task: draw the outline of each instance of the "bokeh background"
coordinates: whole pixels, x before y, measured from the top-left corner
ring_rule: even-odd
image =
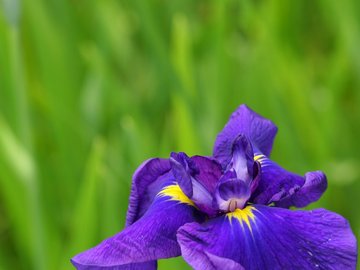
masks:
[[[328,190],[321,200],[309,208],[324,207],[340,213],[349,220],[355,233],[360,234],[360,4],[358,0],[283,1],[247,0],[201,1],[179,0],[129,1],[109,0],[0,0],[0,269],[72,269],[69,260],[73,255],[90,247],[123,228],[132,173],[143,160],[156,156],[167,157],[171,151],[184,151],[189,154],[211,155],[213,142],[232,111],[242,102],[278,124],[279,130],[272,158],[287,169],[303,174],[307,171],[320,169],[326,172],[329,182]],[[159,269],[190,269],[181,258],[159,261]]]

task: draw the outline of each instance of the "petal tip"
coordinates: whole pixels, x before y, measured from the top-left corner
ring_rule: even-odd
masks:
[[[214,157],[219,160],[222,165],[226,166],[229,160],[229,156],[231,156],[231,152],[234,141],[240,134],[246,135],[256,149],[269,157],[272,148],[273,142],[277,132],[277,127],[272,121],[262,116],[255,112],[246,105],[242,103],[231,115],[229,120],[223,129],[218,135],[215,142],[213,153]]]

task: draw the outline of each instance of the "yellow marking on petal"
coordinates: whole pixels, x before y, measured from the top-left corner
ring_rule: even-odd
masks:
[[[248,206],[243,209],[238,209],[237,207],[234,212],[230,212],[225,215],[229,218],[230,222],[233,218],[238,220],[242,225],[243,223],[243,222],[247,225],[250,231],[252,231],[251,225],[250,221],[254,221],[255,217],[254,213],[253,215],[253,210],[256,210],[256,208],[252,206]]]
[[[261,164],[261,162],[266,156],[262,154],[258,154],[260,155],[255,155],[254,157],[254,161],[259,161]]]
[[[193,201],[186,196],[178,184],[173,184],[163,188],[158,194],[159,197],[163,197],[167,196],[170,197],[170,200],[175,201],[177,201],[186,204],[196,207]]]

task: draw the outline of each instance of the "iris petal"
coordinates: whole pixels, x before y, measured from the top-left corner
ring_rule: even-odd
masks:
[[[263,155],[255,155],[255,160],[261,164],[261,177],[259,178],[258,185],[250,201],[260,204],[266,204],[275,203],[276,206],[285,207],[295,206],[298,207],[304,207],[310,203],[318,200],[325,191],[327,187],[327,182],[325,174],[320,171],[310,172],[306,173],[305,177],[295,174],[284,169]]]
[[[201,211],[211,216],[215,215],[217,213],[217,209],[214,203],[213,195],[217,182],[221,175],[221,166],[215,160],[205,157],[197,156],[189,158],[185,153],[179,152],[181,153],[172,153],[170,158],[171,170],[178,184],[185,195],[190,198]]]
[[[194,223],[185,224],[178,230],[178,239],[184,259],[196,270],[208,269],[202,267],[199,260],[203,260],[205,265],[212,265],[208,254],[233,261],[248,270],[269,269],[355,269],[357,253],[356,240],[347,221],[343,217],[323,209],[308,211],[291,211],[287,209],[256,205],[252,205],[240,212],[210,220],[202,224]],[[225,261],[222,269],[228,269]]]
[[[223,129],[218,135],[214,146],[213,155],[225,168],[232,158],[233,144],[240,134],[245,135],[252,143],[254,148],[255,148],[269,157],[271,151],[274,139],[277,132],[277,128],[272,121],[264,118],[250,109],[245,105],[241,105],[231,116],[228,122]]]
[[[237,178],[241,179],[247,182],[253,179],[254,155],[252,146],[250,142],[245,136],[241,134],[235,141],[233,147],[232,157],[232,161],[229,165],[228,169],[233,169],[236,173]]]
[[[169,172],[171,170],[169,159],[153,158],[143,162],[135,172],[133,176],[131,190],[127,215],[126,220],[126,224],[130,225],[140,218],[144,214],[151,204],[153,200],[156,195],[160,190],[164,183],[169,180],[172,176]]]
[[[200,183],[207,189],[210,194],[213,194],[216,188],[216,186],[222,174],[222,169],[220,164],[214,159],[208,157],[200,156],[195,156],[191,157],[191,159],[195,164],[199,170],[199,173],[195,176],[196,180]]]
[[[194,163],[185,153],[181,152],[179,153],[171,153],[170,163],[171,165],[172,172],[175,178],[182,190],[187,196],[191,198],[193,195],[192,179],[192,175],[194,175],[199,172],[198,171]]]
[[[240,134],[236,140],[234,141],[231,160],[227,167],[226,171],[219,181],[215,193],[216,201],[219,208],[224,211],[233,211],[236,207],[243,208],[251,196],[251,193],[256,189],[260,175],[259,165],[257,161],[254,161],[254,154],[252,146],[250,142],[245,135]]]
[[[245,270],[240,264],[228,258],[216,256],[216,255],[210,253],[204,252],[199,251],[195,249],[182,249],[182,256],[185,258],[191,258],[191,266],[196,270],[217,270],[221,269],[232,270]]]
[[[225,211],[231,211],[232,205],[231,207],[232,202],[235,203],[234,207],[242,208],[246,203],[250,197],[251,193],[249,185],[245,183],[245,182],[235,178],[231,178],[229,179],[225,179],[220,182],[216,191],[216,201],[218,206],[220,210]]]
[[[139,220],[116,235],[105,240],[97,246],[82,253],[76,256],[72,260],[73,264],[79,269],[106,269],[106,267],[122,270],[127,269],[142,269],[135,267],[140,267],[139,263],[148,263],[142,265],[149,268],[157,262],[152,261],[162,258],[167,258],[181,255],[179,246],[176,240],[176,233],[179,227],[189,222],[199,221],[203,221],[203,218],[196,208],[166,194],[159,194],[156,198],[146,213]]]
[[[143,263],[130,264],[122,266],[112,266],[108,267],[98,266],[87,265],[89,266],[78,264],[73,261],[74,266],[79,270],[156,270],[157,268],[157,261],[154,261]]]

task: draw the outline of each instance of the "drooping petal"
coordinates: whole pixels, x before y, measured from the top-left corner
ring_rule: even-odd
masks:
[[[327,182],[325,174],[320,171],[306,173],[304,177],[285,170],[277,164],[264,155],[260,154],[255,156],[255,160],[261,164],[261,176],[259,180],[258,185],[252,196],[251,201],[260,204],[266,204],[275,203],[276,206],[285,207],[295,206],[298,207],[303,207],[319,199],[327,187]]]
[[[135,172],[133,176],[131,190],[127,215],[126,220],[126,225],[129,226],[141,217],[146,211],[151,204],[155,196],[159,192],[165,181],[168,181],[173,175],[168,173],[171,169],[169,159],[153,158],[143,162]]]
[[[238,263],[230,259],[224,257],[220,257],[215,255],[211,253],[200,251],[196,249],[186,248],[188,249],[182,249],[182,256],[185,258],[191,258],[191,262],[190,265],[196,270],[220,270],[224,269],[229,270],[244,270],[244,268]]]
[[[202,215],[194,206],[190,199],[183,193],[178,185],[172,183],[163,187],[145,214],[133,224],[114,236],[104,241],[97,246],[75,256],[72,260],[73,264],[80,270],[87,269],[87,270],[112,268],[120,270],[129,269],[141,269],[140,262],[144,268],[152,269],[156,260],[162,258],[167,258],[181,255],[180,249],[176,237],[176,233],[179,227],[189,222],[199,221],[203,221]]]
[[[231,116],[228,122],[223,129],[218,135],[214,147],[213,156],[221,163],[223,167],[227,165],[231,159],[233,144],[237,137],[241,134],[245,135],[252,143],[254,148],[255,148],[269,157],[271,151],[274,139],[277,132],[277,128],[272,121],[264,118],[250,109],[245,105],[241,105]]]
[[[212,269],[216,270],[220,269],[224,269],[224,266],[226,266],[226,269],[229,270],[245,270],[241,265],[230,259],[219,257],[215,255],[208,253],[207,256],[210,263],[211,261],[211,267],[209,264],[209,268],[205,268],[204,266],[205,265],[200,262],[199,267],[199,269]]]
[[[184,259],[196,270],[208,268],[202,268],[199,260],[203,260],[204,265],[211,265],[209,254],[234,261],[248,270],[269,269],[331,269],[335,270],[350,269],[356,270],[357,247],[356,240],[347,221],[339,215],[323,209],[308,211],[293,211],[286,209],[256,205],[252,205],[242,210],[238,209],[234,212],[208,221],[202,224],[190,223],[181,227],[178,232],[178,239]],[[223,267],[218,269],[227,269],[225,261]]]
[[[305,174],[305,181],[303,185],[299,189],[295,190],[288,195],[277,202],[276,203],[277,206],[288,208],[289,206],[304,207],[311,203],[316,201],[320,198],[327,188],[327,180],[325,174],[321,171],[315,171],[313,172],[309,172]]]
[[[111,267],[103,266],[86,266],[79,264],[75,263],[77,262],[72,261],[73,265],[77,268],[75,269],[86,270],[156,270],[157,268],[157,261],[153,261],[144,263],[140,263],[130,264],[122,266],[109,266]]]

